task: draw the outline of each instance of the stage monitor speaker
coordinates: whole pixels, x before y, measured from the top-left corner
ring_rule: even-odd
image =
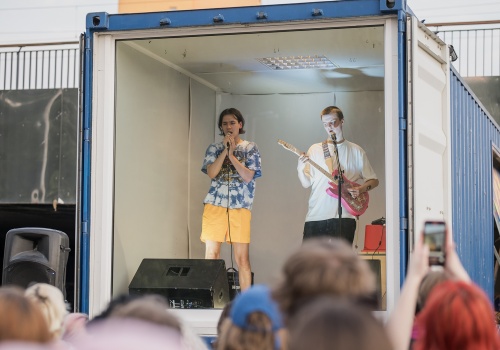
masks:
[[[204,308],[223,308],[229,300],[229,291],[227,275],[224,260],[188,259],[143,259],[129,286],[129,295],[157,294],[167,298],[171,308],[183,308],[187,309]]]
[[[21,287],[26,288],[34,283],[46,283],[54,286],[58,288],[62,291],[64,296],[66,296],[65,286],[66,278],[66,267],[70,250],[69,245],[69,238],[64,232],[52,229],[27,227],[9,230],[6,235],[3,266],[2,285],[17,285]]]

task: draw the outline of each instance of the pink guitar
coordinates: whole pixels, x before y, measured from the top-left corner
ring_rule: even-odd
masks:
[[[342,190],[341,195],[341,203],[352,216],[361,216],[366,210],[368,208],[369,198],[368,192],[360,193],[357,198],[353,198],[348,189],[359,186],[356,182],[352,182],[343,176]],[[335,198],[338,198],[338,170],[336,170],[331,174],[316,163],[310,159],[307,161],[315,168],[328,178],[330,181],[329,183],[331,187],[326,190],[327,194]],[[278,143],[286,149],[294,153],[300,157],[303,153],[290,144],[282,140],[278,140]]]

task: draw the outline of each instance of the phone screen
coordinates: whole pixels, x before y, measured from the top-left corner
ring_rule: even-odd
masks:
[[[446,233],[446,223],[438,221],[434,222],[430,221],[426,221],[424,227],[424,244],[429,245],[429,265],[444,265],[445,261],[445,255]]]

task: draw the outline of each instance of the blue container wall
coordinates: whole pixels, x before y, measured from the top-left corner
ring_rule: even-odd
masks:
[[[500,131],[497,124],[487,114],[477,98],[463,82],[457,72],[452,67],[450,78],[451,110],[452,174],[452,197],[453,233],[459,255],[464,266],[473,280],[486,291],[492,300],[494,288],[494,232],[492,178],[493,145],[500,146]]]

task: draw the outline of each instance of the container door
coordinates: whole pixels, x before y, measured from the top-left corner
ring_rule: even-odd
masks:
[[[407,53],[408,63],[408,150],[409,219],[409,242],[413,242],[414,235],[419,235],[422,229],[424,221],[430,219],[445,220],[451,224],[451,179],[450,174],[451,164],[449,96],[449,53],[447,45],[415,18],[410,16],[407,22],[408,49]]]

